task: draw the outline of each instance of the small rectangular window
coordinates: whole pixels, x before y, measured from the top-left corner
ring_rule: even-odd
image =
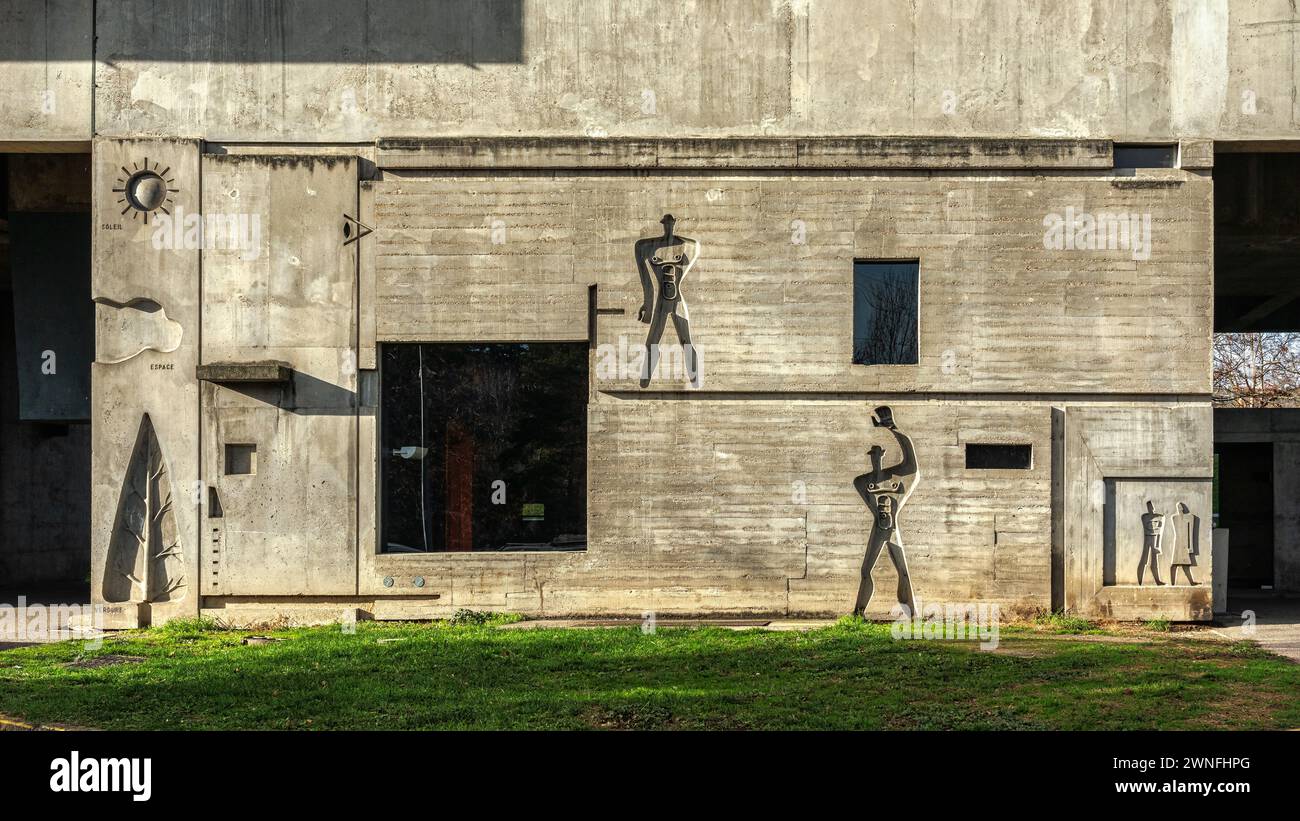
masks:
[[[229,475],[251,475],[256,473],[256,444],[225,444],[225,464],[224,474]]]
[[[919,307],[919,261],[868,261],[858,260],[854,262],[853,343],[853,363],[868,365],[891,364],[914,364],[918,363]]]
[[[1028,444],[983,444],[967,443],[965,450],[965,469],[1013,469],[1026,470],[1032,468],[1032,446]]]
[[[1113,164],[1115,168],[1174,168],[1176,163],[1177,149],[1176,144],[1115,144],[1113,148]]]

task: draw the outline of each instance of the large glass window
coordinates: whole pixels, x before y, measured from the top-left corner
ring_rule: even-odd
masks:
[[[854,264],[854,294],[853,363],[869,365],[888,364],[917,364],[918,358],[919,288],[919,261],[892,261],[886,262],[857,260]]]
[[[382,525],[384,552],[563,550],[580,550],[586,547],[586,408],[588,396],[588,351],[586,343],[486,343],[482,344],[386,344],[382,347],[381,402]]]

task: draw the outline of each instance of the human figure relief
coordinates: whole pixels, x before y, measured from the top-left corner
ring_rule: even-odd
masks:
[[[1137,580],[1140,587],[1144,582],[1144,570],[1149,569],[1157,586],[1164,585],[1160,578],[1159,559],[1162,549],[1162,543],[1165,520],[1165,514],[1155,512],[1152,501],[1146,501],[1147,511],[1141,518],[1143,526],[1144,538],[1142,553],[1137,572]]]
[[[698,365],[698,358],[691,341],[689,310],[681,290],[685,278],[699,257],[701,246],[697,240],[674,234],[675,218],[670,214],[665,214],[661,221],[664,227],[663,236],[638,240],[635,245],[635,254],[643,287],[643,303],[638,314],[638,321],[650,324],[640,383],[643,388],[649,384],[659,360],[659,344],[668,316],[672,319],[682,350],[687,373],[694,387],[699,387],[701,377]]]
[[[898,576],[897,599],[911,615],[914,609],[912,588],[899,526],[899,515],[919,481],[919,471],[911,438],[897,430],[890,407],[882,406],[875,409],[872,419],[873,426],[887,428],[898,442],[902,456],[901,461],[887,468],[881,466],[884,448],[874,444],[868,451],[872,465],[872,471],[855,478],[854,484],[873,515],[873,523],[861,572],[861,581],[854,609],[855,616],[864,614],[873,594],[872,570],[882,550],[886,547]]]
[[[1192,514],[1185,503],[1178,502],[1177,511],[1171,518],[1174,541],[1170,554],[1170,585],[1176,585],[1178,570],[1182,568],[1189,585],[1196,585],[1190,569],[1196,565],[1196,558],[1199,552],[1199,517]]]

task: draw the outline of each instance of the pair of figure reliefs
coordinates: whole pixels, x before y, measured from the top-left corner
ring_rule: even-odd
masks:
[[[1157,586],[1163,586],[1160,574],[1160,560],[1166,546],[1170,547],[1169,557],[1170,585],[1178,585],[1178,570],[1183,569],[1188,585],[1197,585],[1192,575],[1191,568],[1196,566],[1196,558],[1199,553],[1199,517],[1191,514],[1187,505],[1181,502],[1177,503],[1177,513],[1170,517],[1155,511],[1153,501],[1146,501],[1147,512],[1141,516],[1144,537],[1142,551],[1137,571],[1138,586],[1144,585],[1145,572],[1149,571]],[[1172,539],[1166,539],[1167,530],[1172,530]],[[1170,520],[1171,528],[1166,529],[1166,518]]]
[[[638,240],[634,249],[643,290],[643,303],[638,314],[638,321],[650,324],[640,382],[642,387],[649,385],[659,360],[659,345],[667,319],[671,317],[682,349],[687,374],[694,387],[699,387],[701,378],[697,355],[691,340],[689,310],[681,290],[683,282],[700,255],[701,244],[695,239],[674,234],[675,218],[666,213],[661,220],[664,230],[663,236]]]
[[[910,438],[898,430],[889,406],[875,408],[872,418],[873,426],[887,428],[895,438],[901,451],[901,461],[888,467],[881,466],[885,450],[877,444],[868,450],[873,470],[855,478],[854,484],[873,516],[872,527],[861,572],[861,581],[854,609],[854,615],[863,615],[873,594],[872,570],[882,551],[886,548],[896,570],[898,579],[897,599],[910,615],[914,610],[913,595],[899,523],[900,513],[919,482],[919,470],[913,444]]]
[[[147,413],[142,419],[124,481],[108,549],[102,589],[104,600],[111,603],[152,603],[178,601],[185,595],[186,581],[177,525],[173,504],[172,485],[154,427]]]

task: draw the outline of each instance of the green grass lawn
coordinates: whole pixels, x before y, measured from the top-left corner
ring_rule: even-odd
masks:
[[[1105,729],[1300,728],[1300,667],[1247,644],[1203,641],[1152,631],[1100,642],[1096,636],[1063,637],[1049,627],[1004,628],[998,652],[982,652],[974,642],[892,641],[888,626],[846,622],[804,633],[668,628],[646,636],[636,628],[503,630],[490,625],[360,623],[352,635],[335,626],[275,631],[271,643],[242,645],[246,632],[203,629],[190,623],[118,635],[91,652],[78,641],[0,651],[0,714],[35,722],[113,729],[427,729],[725,728],[808,729]],[[85,662],[109,654],[143,659],[96,667]]]

